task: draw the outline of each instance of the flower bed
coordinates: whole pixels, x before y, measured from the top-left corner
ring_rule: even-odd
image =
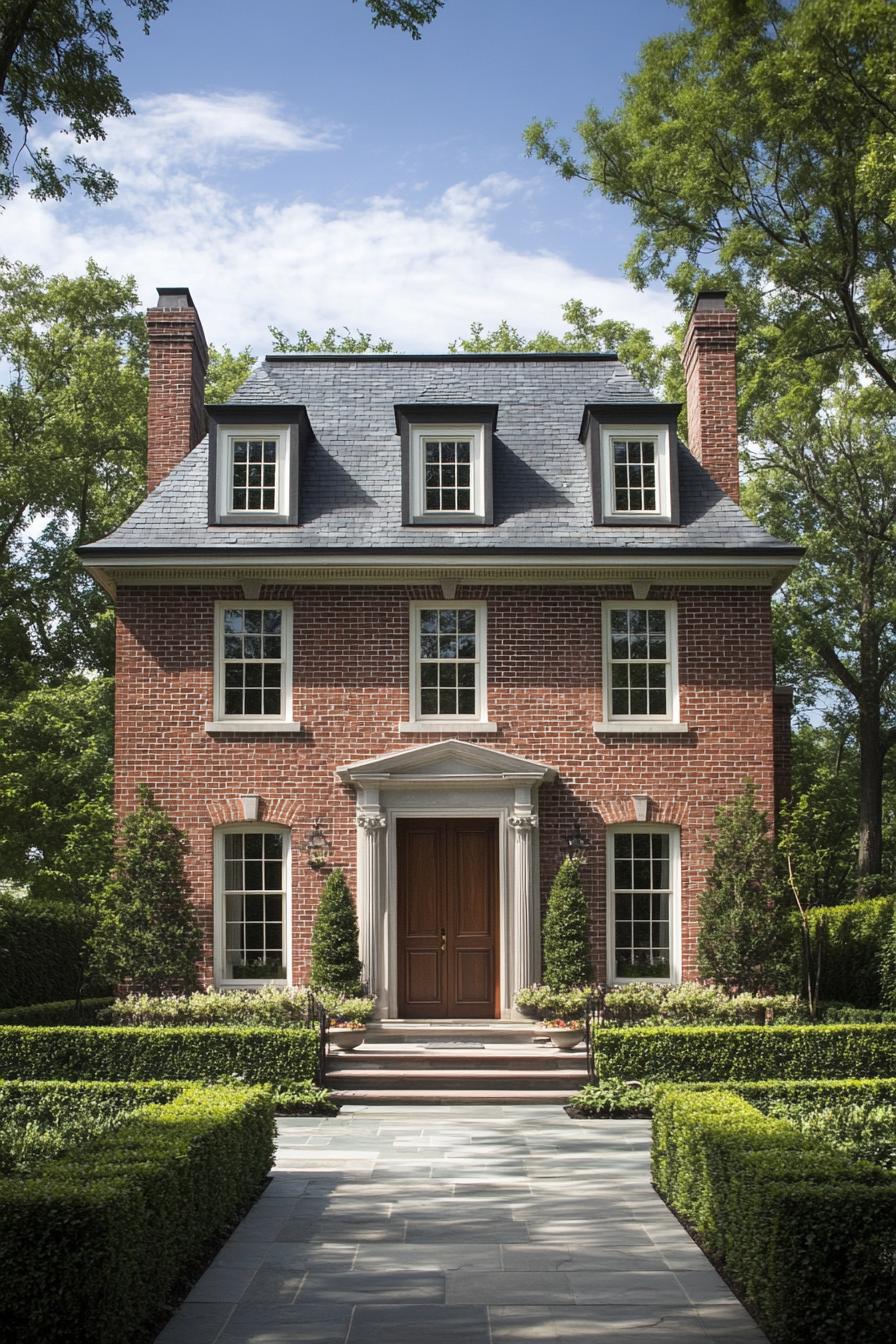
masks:
[[[896,1297],[896,1263],[891,1252],[896,1236],[896,1178],[882,1168],[837,1151],[787,1121],[764,1113],[728,1088],[660,1088],[653,1119],[653,1174],[657,1189],[694,1231],[756,1314],[774,1344],[883,1344],[891,1339]],[[854,1097],[861,1094],[862,1082],[846,1084]]]
[[[39,1164],[29,1173],[0,1177],[0,1287],[4,1332],[21,1344],[123,1344],[145,1337],[259,1191],[273,1158],[273,1104],[267,1089],[167,1084],[153,1104],[139,1105],[158,1083],[141,1096],[135,1085],[84,1083],[77,1085],[82,1105],[100,1112],[134,1099],[138,1108],[99,1135]],[[4,1105],[62,1106],[67,1085],[19,1083],[0,1088],[0,1112]]]

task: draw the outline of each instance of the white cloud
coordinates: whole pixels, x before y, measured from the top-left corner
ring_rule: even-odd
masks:
[[[146,303],[153,301],[155,285],[189,284],[210,341],[266,350],[268,324],[290,331],[348,325],[391,338],[399,349],[438,350],[467,330],[472,319],[492,326],[505,317],[526,333],[559,326],[561,302],[572,296],[661,334],[675,315],[668,295],[652,291],[637,293],[623,282],[575,266],[548,249],[530,253],[500,240],[500,219],[504,210],[531,211],[532,184],[502,173],[410,199],[387,194],[339,208],[307,199],[297,192],[255,201],[241,189],[241,205],[231,193],[248,160],[333,146],[334,132],[308,130],[290,121],[273,101],[257,94],[195,96],[182,94],[144,100],[135,119],[115,124],[98,158],[116,171],[121,187],[114,203],[96,209],[73,202],[41,204],[21,195],[5,211],[0,236],[5,254],[73,274],[92,256],[114,274],[134,273]]]

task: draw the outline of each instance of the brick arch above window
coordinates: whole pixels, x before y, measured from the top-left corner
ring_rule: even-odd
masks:
[[[638,821],[634,796],[618,796],[600,800],[595,805],[595,810],[606,826],[625,823],[634,823]],[[691,807],[687,801],[657,801],[648,797],[646,818],[640,819],[650,823],[684,826]]]
[[[292,827],[303,819],[307,820],[307,810],[297,800],[286,798],[273,798],[260,796],[257,822]],[[214,827],[246,822],[242,797],[236,797],[208,802],[206,808],[209,819]]]

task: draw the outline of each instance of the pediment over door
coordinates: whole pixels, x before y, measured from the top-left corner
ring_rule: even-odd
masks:
[[[349,764],[339,768],[336,773],[344,783],[368,788],[399,787],[414,784],[457,784],[489,786],[500,784],[516,787],[538,785],[556,779],[556,770],[542,763],[473,743],[452,739],[410,748]]]

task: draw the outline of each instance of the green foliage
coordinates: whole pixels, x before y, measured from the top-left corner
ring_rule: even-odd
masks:
[[[655,1187],[689,1225],[755,1314],[773,1344],[843,1344],[860,1339],[865,1344],[882,1344],[891,1338],[896,1296],[892,1246],[896,1230],[896,1179],[879,1168],[836,1151],[784,1120],[765,1115],[742,1098],[723,1090],[698,1091],[668,1088],[656,1100],[653,1118],[653,1172]]]
[[[233,1078],[252,1083],[282,1084],[315,1079],[318,1043],[318,1032],[312,1028],[188,1027],[38,1027],[0,1026],[0,1078],[128,1080],[176,1078],[209,1082]]]
[[[304,990],[288,987],[263,986],[259,990],[222,992],[212,988],[187,995],[131,995],[115,1000],[101,1016],[101,1022],[119,1026],[238,1026],[277,1027],[304,1026],[307,1020],[307,996]]]
[[[515,1005],[522,1010],[531,1010],[539,1020],[581,1017],[585,1011],[588,1000],[593,992],[588,986],[565,990],[556,990],[547,985],[535,984],[519,990],[515,997]]]
[[[543,954],[543,974],[545,982],[553,990],[568,990],[590,984],[592,972],[588,953],[589,939],[587,898],[581,880],[581,864],[576,858],[566,857],[561,864],[550,891],[542,932]]]
[[[615,1078],[673,1082],[780,1079],[893,1077],[896,1073],[896,1026],[888,1024],[847,1025],[704,1027],[635,1027],[622,1031],[594,1030],[595,1070],[600,1079]]]
[[[763,1024],[768,1020],[806,1021],[806,1011],[796,996],[743,993],[730,996],[719,988],[689,981],[676,986],[636,985],[615,987],[606,994],[603,1024],[610,1026],[627,1026],[638,1022],[651,1025],[712,1025]]]
[[[890,1109],[896,1104],[896,1079],[839,1079],[775,1080],[755,1082],[725,1081],[725,1090],[744,1098],[761,1110],[771,1113],[779,1107],[806,1114],[826,1105],[846,1109],[856,1106]],[[651,1114],[656,1101],[672,1086],[678,1091],[703,1092],[718,1090],[719,1082],[702,1082],[667,1084],[608,1077],[585,1086],[571,1098],[571,1104],[582,1118],[633,1118]]]
[[[820,907],[809,910],[809,923],[813,949],[820,949],[820,986],[825,997],[862,1007],[875,1008],[883,1002],[881,957],[892,925],[896,901],[891,896],[828,907]]]
[[[374,27],[382,26],[399,29],[407,33],[415,40],[419,40],[421,36],[421,27],[434,20],[444,0],[363,0],[371,14],[371,22]]]
[[[896,1011],[896,900],[894,900],[893,914],[888,927],[885,932],[881,948],[880,968],[881,978],[881,1004],[887,1008]]]
[[[287,1081],[273,1088],[273,1098],[277,1114],[288,1115],[334,1115],[339,1108],[331,1101],[328,1089],[307,1081]]]
[[[75,998],[84,984],[83,955],[85,940],[90,930],[90,913],[69,903],[45,901],[0,893],[0,1008]]]
[[[40,200],[61,200],[77,184],[94,203],[107,202],[117,191],[114,176],[77,149],[57,162],[47,144],[32,145],[29,138],[38,119],[49,113],[63,121],[64,131],[79,146],[104,139],[106,120],[131,115],[133,110],[112,67],[125,55],[111,10],[95,0],[41,0],[40,4],[6,0],[0,13],[3,40],[0,49],[0,86],[5,124],[0,130],[0,198],[14,197],[21,184],[16,171],[21,158],[32,196]],[[146,34],[152,21],[166,12],[170,0],[124,0],[135,12]]]
[[[652,1085],[635,1080],[629,1081],[617,1078],[607,1078],[586,1085],[570,1098],[570,1105],[581,1118],[642,1118],[650,1115],[658,1089]]]
[[[859,764],[854,735],[844,722],[840,729],[816,723],[796,723],[792,736],[792,798],[782,802],[778,827],[779,849],[790,859],[801,898],[806,906],[834,905],[855,897],[858,834]],[[813,688],[811,671],[805,663],[797,670],[793,669],[793,646],[780,601],[773,603],[773,618],[778,627],[780,647],[776,650],[776,665],[796,677],[803,699],[822,690],[821,684]]]
[[[760,992],[772,990],[787,977],[787,957],[793,939],[766,817],[757,807],[755,785],[749,780],[740,795],[716,812],[716,834],[707,841],[712,860],[699,901],[697,955],[698,974],[732,991]]]
[[[347,326],[340,332],[334,327],[328,328],[320,339],[315,339],[307,329],[300,329],[294,338],[290,338],[282,330],[270,326],[269,331],[273,341],[274,353],[336,353],[345,354],[388,353],[393,350],[393,343],[383,338],[372,339],[371,333],[358,330],[353,333]]]
[[[54,1160],[46,1161],[31,1177],[0,1180],[0,1291],[4,1305],[4,1329],[24,1344],[124,1344],[144,1338],[258,1192],[273,1157],[273,1105],[270,1093],[262,1088],[202,1087],[193,1085],[174,1089],[170,1100],[141,1107],[112,1130]]]
[[[113,1002],[112,997],[89,997],[78,1000],[51,1001],[0,1010],[0,1025],[39,1026],[75,1026],[92,1025],[101,1020],[102,1014]]]
[[[321,896],[312,931],[310,982],[315,989],[326,989],[352,996],[359,993],[362,967],[358,954],[359,933],[356,913],[343,870],[335,867],[328,875]]]
[[[252,371],[256,362],[254,354],[248,346],[235,352],[225,345],[221,347],[208,345],[208,364],[205,386],[205,401],[212,405],[225,403],[248,377]]]
[[[112,801],[112,721],[113,687],[112,678],[85,679],[72,677],[58,686],[40,688],[20,695],[7,707],[0,702],[0,874],[27,887],[33,896],[72,901],[85,906],[107,879],[112,859],[114,820]]]
[[[376,1008],[376,1000],[370,996],[351,996],[338,991],[319,990],[315,995],[326,1010],[331,1020],[338,1022],[353,1022],[368,1023],[372,1018]]]
[[[98,900],[98,923],[91,944],[93,964],[98,974],[114,982],[129,982],[135,989],[158,993],[171,988],[191,988],[196,979],[196,965],[201,952],[201,933],[190,899],[184,868],[186,839],[158,805],[148,787],[140,785],[137,808],[125,818],[121,846],[115,873]]]
[[[896,1107],[891,1104],[871,1104],[863,1100],[848,1100],[807,1109],[804,1100],[779,1100],[770,1105],[767,1113],[778,1119],[788,1120],[819,1147],[828,1145],[857,1160],[867,1161],[896,1172]]]

